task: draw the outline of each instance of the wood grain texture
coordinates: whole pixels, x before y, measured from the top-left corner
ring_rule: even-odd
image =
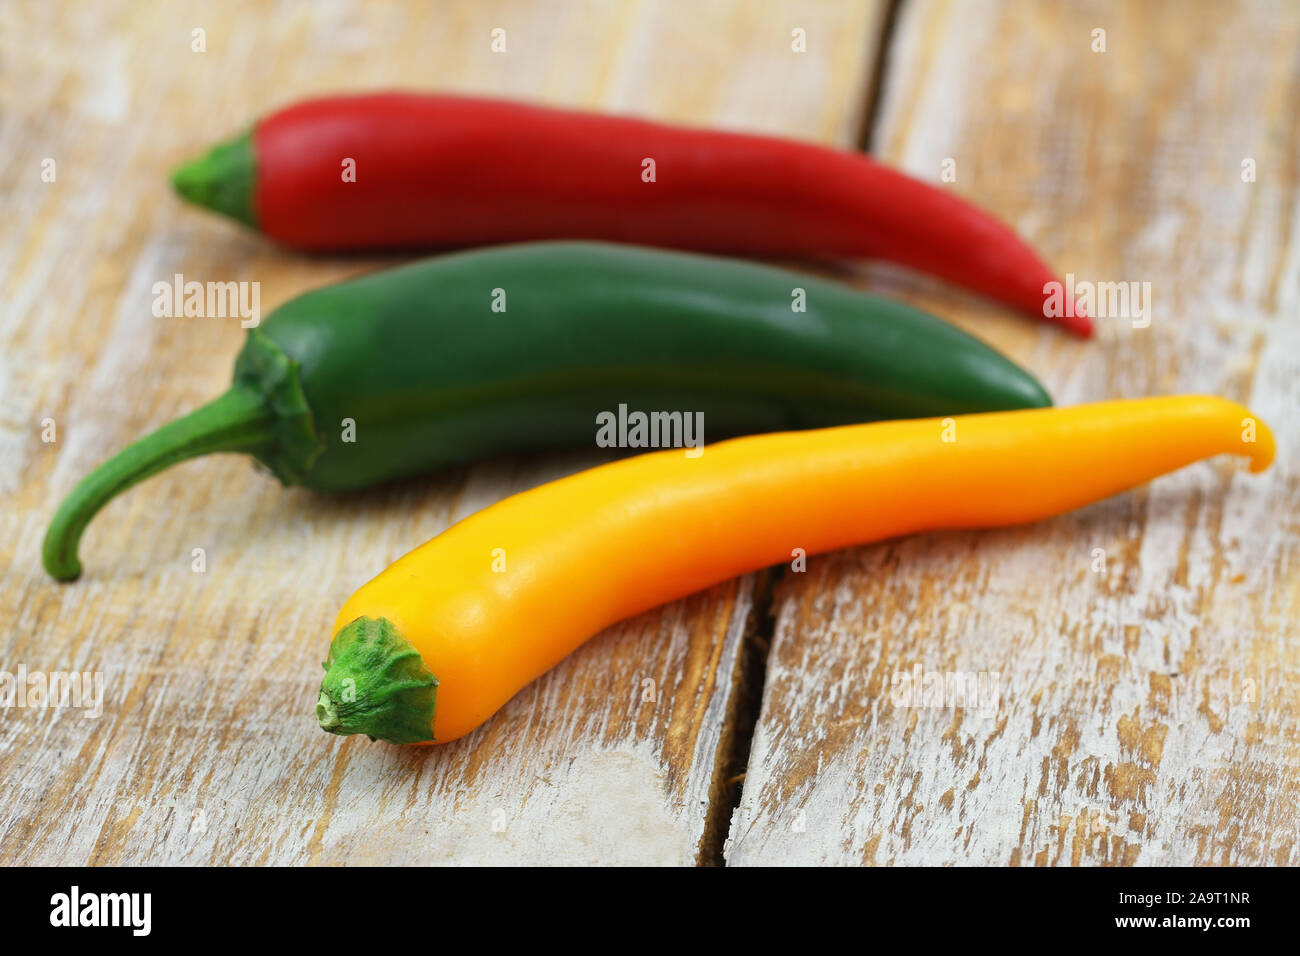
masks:
[[[101,514],[84,539],[85,577],[58,587],[39,568],[40,536],[59,499],[91,467],[129,440],[222,391],[243,336],[236,320],[154,318],[151,286],[180,272],[193,281],[260,281],[263,313],[300,292],[389,261],[300,257],[180,204],[166,185],[169,168],[268,109],[320,92],[391,87],[467,90],[847,143],[856,135],[878,3],[559,3],[120,3],[8,3],[0,43],[0,179],[6,227],[0,234],[0,621],[0,670],[102,672],[107,696],[98,720],[70,709],[0,708],[0,863],[693,863],[701,853],[754,581],[742,578],[612,629],[518,696],[482,730],[446,748],[404,750],[321,734],[311,714],[331,620],[345,596],[391,560],[475,508],[596,460],[593,453],[484,466],[341,500],[281,489],[234,456],[186,463],[123,496]],[[791,53],[793,28],[808,30],[809,53]],[[506,29],[507,54],[490,53],[490,30]],[[191,571],[192,548],[206,549],[206,573]],[[206,53],[190,49],[195,28],[206,30]],[[41,181],[43,159],[55,160],[56,182]],[[55,421],[57,441],[40,440],[44,418]],[[642,701],[646,679],[661,691],[658,701]]]
[[[1152,309],[1148,329],[1121,318],[1102,319],[1099,341],[1082,343],[951,291],[877,267],[866,271],[863,284],[913,299],[981,334],[1038,372],[1061,404],[1160,393],[1211,391],[1246,402],[1278,431],[1279,459],[1270,473],[1250,477],[1225,460],[1196,466],[1070,516],[1011,531],[926,535],[810,560],[806,574],[787,573],[776,590],[776,625],[762,709],[725,856],[730,864],[1297,864],[1300,860],[1300,491],[1295,452],[1300,442],[1300,9],[1288,3],[1039,4],[908,1],[889,52],[884,105],[871,141],[883,159],[936,182],[946,158],[957,162],[954,189],[1003,215],[1064,271],[1092,281],[1150,281]],[[925,673],[989,679],[983,696],[915,702],[902,694],[918,666]],[[1106,52],[1092,52],[1093,28],[1106,30]],[[1256,162],[1256,182],[1241,180],[1246,157]]]

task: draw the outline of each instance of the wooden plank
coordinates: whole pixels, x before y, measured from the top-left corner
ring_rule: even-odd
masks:
[[[280,488],[233,456],[184,464],[110,505],[86,534],[87,575],[75,585],[55,586],[39,568],[40,535],[57,502],[90,467],[127,441],[222,390],[243,335],[234,320],[153,318],[151,286],[179,272],[196,281],[259,280],[263,311],[306,289],[392,261],[298,256],[185,207],[170,194],[165,175],[174,164],[268,109],[318,92],[395,86],[476,91],[849,143],[855,134],[877,2],[737,3],[505,3],[375,4],[119,3],[9,5],[0,45],[0,161],[6,227],[0,234],[0,483],[6,497],[0,524],[0,670],[101,672],[107,696],[98,720],[69,709],[0,709],[0,861],[8,864],[576,862],[690,863],[708,850],[719,753],[725,753],[740,639],[753,603],[753,579],[741,579],[612,629],[519,696],[481,732],[444,748],[405,750],[322,735],[311,716],[329,625],[343,598],[389,561],[476,507],[597,460],[594,453],[502,463],[336,501]],[[791,52],[792,29],[808,30],[809,53]],[[507,53],[490,52],[491,30],[506,29]],[[192,549],[206,549],[206,572],[192,572]],[[43,418],[54,419],[57,442],[41,442]],[[56,182],[42,182],[42,159],[56,160]],[[205,30],[206,53],[191,50],[194,29]],[[650,680],[660,697],[642,700]]]
[[[1300,443],[1300,169],[1295,159],[1300,141],[1300,9],[1286,3],[974,4],[919,0],[905,4],[888,57],[885,101],[872,141],[884,159],[937,182],[947,158],[957,162],[954,189],[998,212],[1079,280],[1151,282],[1151,325],[1134,329],[1132,318],[1105,318],[1098,341],[1082,343],[931,283],[872,267],[863,283],[927,305],[989,339],[1039,372],[1060,403],[1175,392],[1217,392],[1246,402],[1277,429],[1280,460],[1265,476],[1243,476],[1226,460],[1198,466],[1059,520],[996,533],[927,535],[818,558],[778,583],[768,683],[726,855],[729,864],[1295,864],[1300,861],[1300,495],[1294,450]],[[980,706],[909,706],[902,678],[923,673],[990,678]],[[1106,52],[1092,52],[1094,28],[1106,30]],[[1241,180],[1245,159],[1254,159],[1257,181]]]

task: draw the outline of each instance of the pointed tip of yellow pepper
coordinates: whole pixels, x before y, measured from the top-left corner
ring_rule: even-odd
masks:
[[[1251,459],[1250,469],[1252,473],[1258,473],[1267,469],[1275,459],[1276,445],[1273,433],[1269,426],[1261,420],[1247,416],[1256,422],[1257,429],[1253,449],[1249,452]]]
[[[1253,473],[1263,472],[1272,464],[1276,455],[1276,443],[1274,434],[1268,425],[1246,406],[1228,399],[1215,396],[1195,396],[1206,403],[1207,417],[1217,422],[1221,421],[1236,432],[1238,447],[1234,448],[1231,442],[1223,450],[1228,453],[1238,453],[1250,459],[1249,470]]]

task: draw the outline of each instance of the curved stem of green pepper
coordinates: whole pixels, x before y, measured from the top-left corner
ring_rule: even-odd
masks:
[[[43,543],[43,562],[47,572],[60,581],[74,580],[82,572],[77,553],[80,537],[93,516],[110,500],[133,485],[181,461],[215,452],[253,452],[272,443],[275,417],[261,393],[248,386],[236,385],[223,395],[133,443],[90,473],[65,499],[50,524]]]

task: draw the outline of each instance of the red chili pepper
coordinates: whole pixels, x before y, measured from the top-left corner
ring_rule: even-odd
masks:
[[[938,276],[1085,336],[1092,323],[1068,303],[1065,316],[1044,316],[1045,285],[1057,277],[1012,230],[974,205],[859,155],[796,141],[690,128],[485,99],[390,93],[313,100],[273,113],[247,133],[176,171],[174,182],[183,196],[252,225],[278,241],[311,250],[452,246],[547,238],[601,239],[705,251],[778,257],[837,256],[885,259]]]

